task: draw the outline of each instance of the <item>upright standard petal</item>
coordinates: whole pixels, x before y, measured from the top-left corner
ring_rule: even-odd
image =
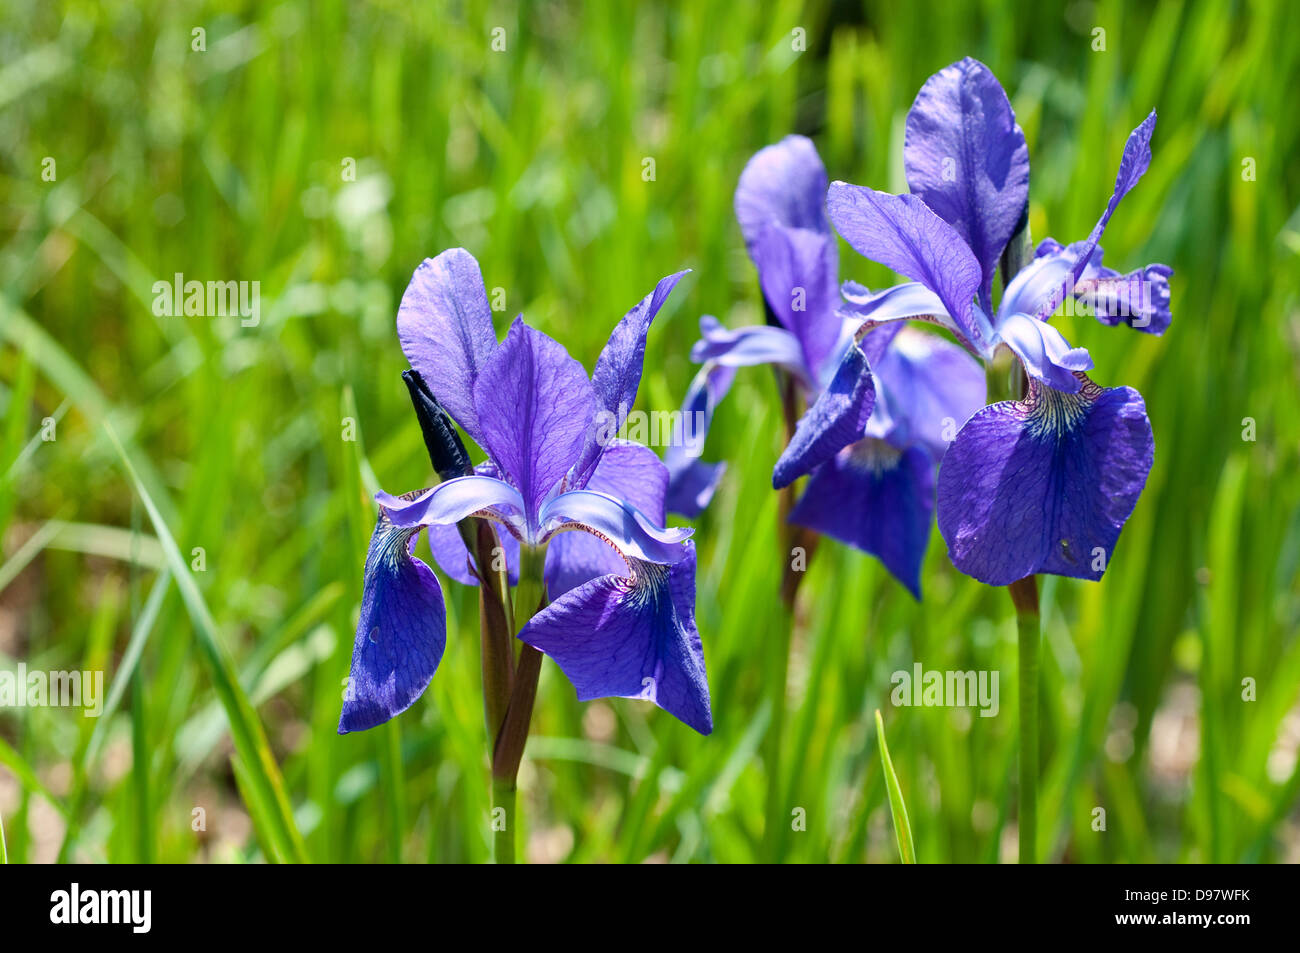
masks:
[[[927,452],[918,446],[902,451],[880,440],[868,438],[845,448],[814,472],[803,494],[789,516],[790,522],[812,529],[879,558],[889,571],[919,600],[921,566],[928,541],[934,502],[934,465]]]
[[[842,237],[860,254],[918,282],[933,291],[964,337],[985,354],[992,333],[978,312],[972,310],[972,300],[982,281],[981,265],[960,235],[936,215],[917,195],[898,196],[840,182],[831,184],[827,199],[830,218]]]
[[[695,556],[693,544],[687,544],[685,557],[671,566],[633,562],[631,575],[612,574],[599,577],[563,595],[533,617],[520,633],[518,638],[553,658],[574,686],[580,702],[608,696],[648,699],[702,734],[710,734],[713,726],[702,645],[694,618],[695,580]]]
[[[962,428],[941,463],[938,480],[938,525],[957,569],[990,585],[1003,586],[1036,572],[1099,580],[1112,557],[1116,542],[1143,489],[1153,460],[1153,437],[1141,395],[1128,387],[1102,389],[1084,377],[1079,392],[1071,395],[1034,382],[1026,401],[996,403],[979,412]]]
[[[798,423],[795,433],[774,468],[773,487],[780,490],[832,457],[842,448],[862,437],[875,400],[873,377],[862,348],[854,344],[848,349],[831,383]]]
[[[583,368],[558,342],[516,319],[506,337],[482,369],[475,386],[475,403],[483,436],[479,442],[523,496],[529,532],[537,527],[537,514],[544,500],[576,461],[593,422],[596,408],[595,394]]]
[[[986,308],[999,259],[1027,207],[1030,170],[1027,145],[1004,89],[986,65],[968,57],[932,75],[919,91],[906,120],[904,162],[909,187],[939,216],[963,237],[980,264],[983,276],[981,292]]]
[[[397,318],[398,337],[409,364],[421,375],[441,405],[477,441],[480,435],[473,395],[476,378],[497,344],[482,275],[475,258],[463,248],[453,248],[421,263],[402,297]]]
[[[779,322],[799,340],[803,351],[804,362],[816,380],[834,349],[840,334],[841,323],[835,312],[838,301],[838,269],[836,241],[832,233],[770,225],[761,231],[752,249],[766,303]]]
[[[589,479],[603,448],[602,435],[618,432],[635,402],[642,374],[647,334],[650,326],[669,295],[687,271],[681,271],[660,280],[654,289],[632,308],[615,327],[597,361],[592,377],[592,384],[599,410],[604,414],[603,426],[590,428],[587,433],[580,460],[574,467],[570,485],[580,488]]]
[[[444,653],[446,638],[445,604],[436,577],[424,563],[410,555],[418,529],[395,527],[382,507],[369,546],[364,575],[363,596],[348,681],[338,728],[340,734],[367,729],[383,723],[411,706],[427,687]]]
[[[1115,188],[1106,208],[1086,240],[1081,244],[1075,262],[1065,280],[1038,315],[1050,316],[1074,287],[1091,260],[1093,251],[1097,245],[1109,221],[1123,198],[1136,184],[1148,168],[1152,157],[1150,143],[1156,123],[1156,113],[1153,109],[1148,116],[1130,135],[1125,146],[1116,180]]]
[[[669,476],[664,463],[646,446],[620,441],[605,448],[585,489],[604,493],[627,502],[655,524],[663,525],[666,517],[665,497]],[[556,535],[547,546],[545,572],[548,593],[551,599],[598,576],[621,571],[626,565],[617,550],[604,539],[583,532],[569,532]]]
[[[776,144],[761,149],[748,162],[740,177],[734,199],[735,212],[751,258],[762,230],[770,224],[827,233],[829,229],[825,212],[827,173],[813,143],[804,136],[790,135]]]

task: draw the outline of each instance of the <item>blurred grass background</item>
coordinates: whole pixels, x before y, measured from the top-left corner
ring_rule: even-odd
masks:
[[[1161,339],[1064,319],[1066,337],[1093,352],[1098,383],[1135,385],[1145,396],[1156,437],[1156,465],[1103,584],[1046,580],[1040,853],[1064,861],[1300,861],[1300,768],[1300,392],[1300,174],[1294,92],[1300,79],[1300,15],[1286,0],[1163,2],[533,4],[9,2],[0,15],[0,668],[103,669],[121,703],[100,721],[60,708],[0,710],[0,810],[11,860],[251,861],[295,852],[275,831],[281,793],[312,860],[482,861],[491,853],[474,593],[448,583],[449,648],[428,693],[393,725],[359,735],[335,736],[377,484],[396,492],[429,484],[428,461],[398,375],[404,364],[392,326],[399,297],[418,261],[454,244],[470,248],[507,300],[497,330],[520,310],[590,368],[613,323],[665,273],[694,268],[652,330],[641,407],[674,409],[693,371],[687,356],[701,312],[735,325],[762,321],[757,286],[730,209],[736,177],[753,151],[794,130],[814,137],[832,177],[902,191],[902,120],[921,82],[968,53],[987,62],[1008,89],[1030,145],[1033,236],[1079,239],[1105,206],[1125,136],[1153,106],[1160,112],[1151,169],[1111,223],[1104,244],[1111,267],[1173,265],[1173,329]],[[781,410],[770,373],[742,373],[714,428],[705,456],[733,462],[716,502],[699,523],[699,609],[717,728],[707,739],[641,702],[580,703],[548,661],[521,780],[527,857],[533,860],[828,861],[897,860],[871,713],[881,707],[921,861],[993,861],[1014,856],[1015,632],[1009,599],[954,572],[934,532],[918,605],[869,557],[825,544],[811,562],[791,664],[776,841],[764,842],[764,735],[773,715],[766,684],[781,568],[769,471],[781,448]],[[890,706],[890,673],[919,661],[928,669],[994,669],[1001,673],[1001,713]],[[153,315],[151,285],[179,271],[191,280],[260,280],[262,321]],[[222,699],[246,695],[256,720],[242,738],[280,764],[281,792],[237,752]],[[843,248],[842,275],[882,286],[890,277]],[[156,526],[108,436],[111,427],[160,518]]]

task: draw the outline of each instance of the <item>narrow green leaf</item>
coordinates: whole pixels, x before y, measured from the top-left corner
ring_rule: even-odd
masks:
[[[273,826],[265,834],[275,845],[274,853],[279,858],[307,862],[305,844],[296,826],[278,767],[271,752],[262,724],[236,676],[234,667],[218,640],[215,623],[170,531],[112,428],[106,424],[106,432],[147,511],[198,637],[201,654],[229,722],[233,741],[243,764],[249,789],[255,791],[260,802],[267,807],[262,816]]]
[[[880,711],[876,709],[875,716],[876,730],[882,766],[886,781],[892,818],[901,858],[904,864],[912,864],[916,863],[913,841],[905,803],[897,777],[890,758]]]

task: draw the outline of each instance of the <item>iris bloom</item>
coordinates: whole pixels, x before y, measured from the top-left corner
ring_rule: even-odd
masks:
[[[1169,324],[1169,268],[1157,264],[1125,276],[1102,266],[1099,239],[1121,200],[1150,165],[1154,112],[1132,132],[1125,146],[1112,198],[1087,239],[1065,247],[1049,239],[1040,246],[1034,260],[1009,281],[995,311],[992,301],[993,279],[1004,249],[1025,215],[1029,175],[1027,147],[1004,90],[984,65],[968,58],[935,74],[924,84],[907,117],[904,157],[911,194],[893,195],[837,181],[830,186],[827,205],[831,222],[857,252],[913,280],[876,294],[847,282],[842,316],[867,328],[909,318],[937,322],[985,361],[1002,345],[1012,350],[1025,370],[1028,388],[1024,399],[991,404],[965,422],[943,458],[938,479],[938,524],[957,568],[991,585],[1005,585],[1036,572],[1099,579],[1147,478],[1153,456],[1152,432],[1142,397],[1130,387],[1101,388],[1085,375],[1094,365],[1086,349],[1072,347],[1048,321],[1069,295],[1091,303],[1099,321],[1161,334]]]
[[[467,251],[455,248],[421,264],[402,299],[397,321],[403,351],[439,404],[489,456],[474,472],[401,497],[378,493],[379,516],[367,555],[363,601],[339,732],[370,728],[407,709],[426,688],[443,654],[446,634],[444,604],[438,580],[412,552],[420,529],[427,529],[434,558],[453,576],[469,583],[467,553],[454,526],[468,516],[493,520],[502,531],[504,555],[513,570],[544,557],[544,579],[551,602],[529,620],[518,637],[554,659],[584,700],[608,696],[647,698],[704,734],[713,726],[701,644],[694,620],[695,553],[689,529],[664,529],[667,470],[654,453],[641,445],[604,438],[622,425],[639,387],[648,327],[682,274],[666,277],[620,321],[600,356],[591,379],[561,345],[517,318],[501,343],[496,338],[479,265]]]
[[[742,172],[735,195],[735,209],[749,254],[757,269],[770,324],[730,330],[706,315],[692,357],[704,365],[687,400],[687,410],[717,403],[738,366],[772,363],[794,379],[809,407],[774,470],[773,483],[779,490],[807,473],[812,476],[788,519],[876,556],[919,599],[921,567],[934,508],[935,467],[956,427],[985,403],[985,380],[979,365],[956,346],[933,335],[895,325],[857,339],[861,319],[845,321],[839,315],[838,244],[825,212],[827,173],[811,141],[798,135],[758,151]],[[673,506],[692,516],[698,488],[710,488],[718,475],[698,460],[679,465],[669,459],[674,478]]]

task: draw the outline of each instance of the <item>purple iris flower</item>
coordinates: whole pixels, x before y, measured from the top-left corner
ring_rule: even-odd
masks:
[[[940,324],[973,353],[987,361],[1002,344],[1016,354],[1028,378],[1025,398],[986,406],[964,423],[943,458],[938,477],[938,524],[957,568],[992,585],[1005,585],[1037,572],[1099,579],[1147,478],[1153,456],[1153,436],[1142,397],[1130,387],[1100,388],[1085,375],[1094,365],[1086,349],[1072,347],[1048,321],[1067,297],[1088,303],[1098,320],[1160,334],[1170,325],[1168,267],[1156,264],[1125,276],[1101,265],[1100,237],[1119,203],[1149,167],[1154,111],[1129,135],[1111,200],[1087,239],[1071,245],[1042,242],[1033,261],[1008,282],[995,311],[992,301],[993,279],[1004,250],[1025,215],[1029,174],[1027,146],[1004,90],[985,65],[968,58],[933,75],[921,89],[907,118],[904,157],[911,194],[893,195],[837,181],[830,186],[827,209],[834,226],[857,252],[913,280],[876,294],[851,283],[845,284],[843,316],[869,328],[911,318]]]
[[[378,493],[379,516],[367,556],[362,607],[339,732],[362,730],[381,723],[409,707],[428,685],[443,653],[446,635],[444,604],[438,580],[412,552],[420,529],[427,529],[434,558],[454,579],[474,583],[456,523],[471,516],[491,520],[502,530],[503,550],[513,576],[522,562],[520,547],[545,556],[543,575],[551,603],[534,615],[517,637],[555,659],[583,700],[611,696],[649,699],[705,735],[713,728],[701,641],[694,620],[695,553],[689,529],[664,529],[668,473],[663,463],[646,446],[607,438],[621,427],[638,392],[649,325],[684,272],[666,277],[617,324],[590,377],[560,344],[516,318],[503,341],[497,342],[479,264],[466,250],[454,248],[420,264],[401,302],[396,325],[406,358],[439,404],[488,455],[487,463],[427,490],[398,496]]]
[[[809,407],[774,469],[773,484],[779,490],[805,474],[812,476],[788,519],[876,556],[919,599],[920,573],[934,509],[936,465],[956,427],[985,403],[985,380],[979,365],[956,346],[933,335],[894,326],[859,335],[860,318],[846,321],[836,312],[840,304],[837,241],[824,210],[828,175],[810,139],[791,135],[757,153],[742,172],[735,195],[735,210],[750,256],[756,265],[770,324],[729,330],[706,315],[692,357],[704,365],[687,400],[714,404],[726,390],[736,367],[768,363],[782,368],[797,383]],[[690,515],[700,487],[710,489],[718,474],[699,460],[671,461],[673,506]]]

